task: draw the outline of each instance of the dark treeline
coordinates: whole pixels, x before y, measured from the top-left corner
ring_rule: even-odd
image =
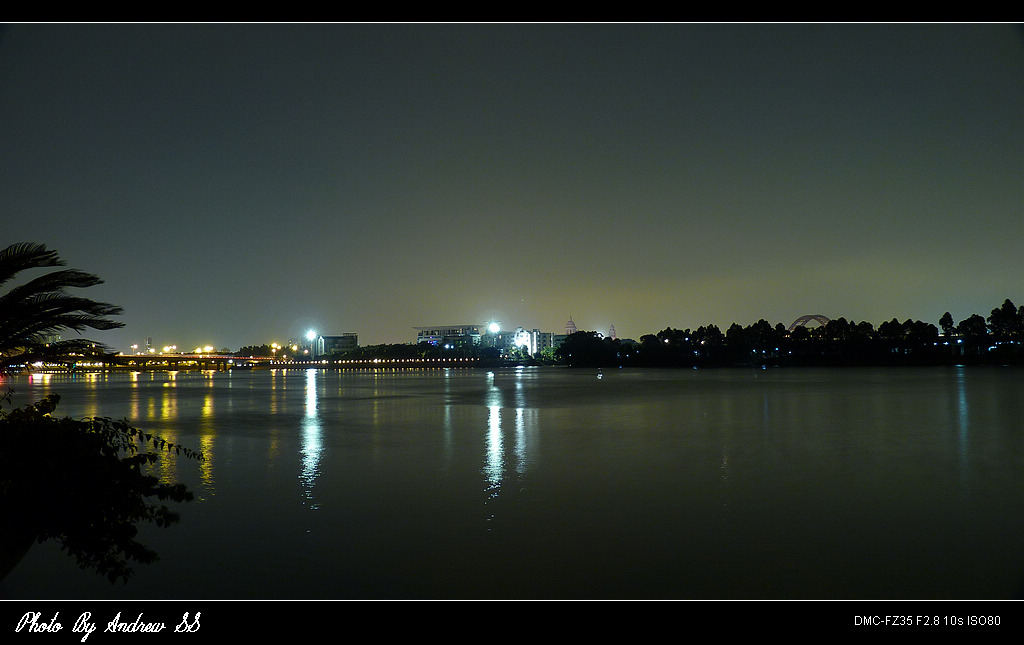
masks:
[[[234,353],[237,356],[248,356],[269,357],[273,357],[277,355],[277,349],[267,344],[257,345],[244,346]]]
[[[936,324],[909,319],[902,322],[895,318],[877,325],[838,318],[818,327],[797,326],[791,332],[781,323],[774,325],[762,319],[746,327],[733,323],[724,332],[715,325],[701,326],[696,330],[667,328],[655,334],[643,335],[639,341],[604,338],[596,332],[581,331],[567,337],[555,354],[568,366],[624,366],[657,367],[883,365],[996,364],[1024,364],[1024,306],[1017,308],[1008,298],[986,318],[976,313],[956,324],[947,311]]]

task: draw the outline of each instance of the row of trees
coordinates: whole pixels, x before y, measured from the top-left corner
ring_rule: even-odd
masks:
[[[558,350],[557,357],[569,366],[690,366],[759,365],[904,365],[962,363],[1024,363],[1024,306],[1018,308],[1008,298],[986,318],[976,313],[954,325],[951,313],[944,313],[937,325],[910,318],[902,322],[895,318],[877,325],[839,318],[817,327],[798,326],[791,331],[780,323],[773,325],[763,319],[745,327],[733,322],[724,332],[715,325],[702,326],[695,330],[667,328],[657,333],[642,336],[639,342],[606,338],[595,332],[581,331],[569,336]]]

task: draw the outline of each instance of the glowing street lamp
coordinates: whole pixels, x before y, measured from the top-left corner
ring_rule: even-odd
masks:
[[[313,330],[309,330],[306,335],[306,337],[310,344],[309,355],[314,358],[318,355],[318,350],[322,340],[318,333]]]

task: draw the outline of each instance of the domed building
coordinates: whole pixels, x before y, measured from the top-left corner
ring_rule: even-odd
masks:
[[[578,330],[574,322],[571,317],[565,325],[565,330],[567,336],[577,332]]]

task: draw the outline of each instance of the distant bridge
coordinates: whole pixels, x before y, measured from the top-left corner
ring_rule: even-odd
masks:
[[[823,315],[819,314],[810,314],[808,315],[804,315],[799,317],[790,324],[787,330],[792,331],[798,326],[806,326],[807,322],[816,321],[823,326],[830,322],[830,319]]]

